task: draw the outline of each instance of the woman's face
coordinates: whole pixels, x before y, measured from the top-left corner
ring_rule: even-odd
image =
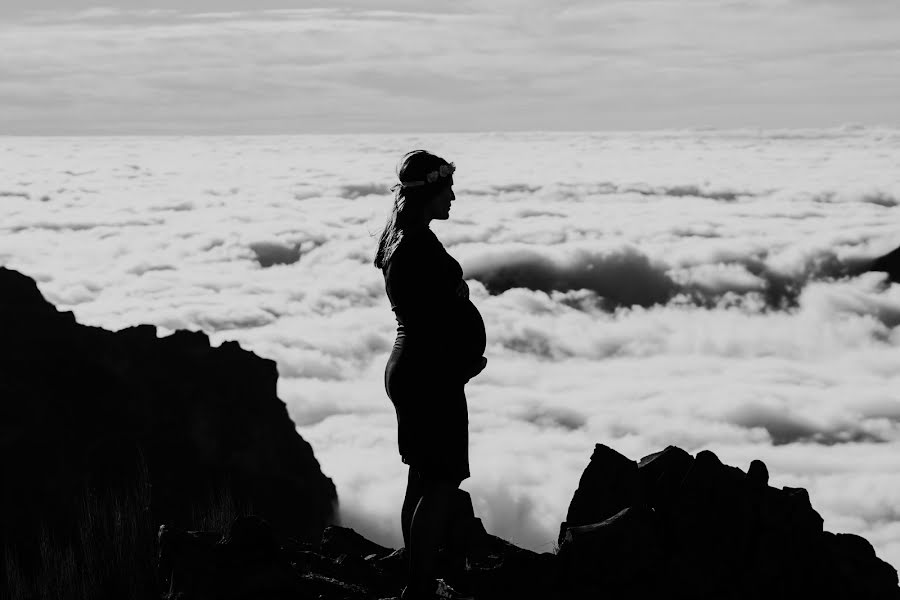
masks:
[[[432,219],[445,220],[449,219],[449,212],[451,207],[451,203],[455,200],[455,195],[452,188],[452,180],[446,185],[441,188],[426,202],[425,211],[426,222]]]

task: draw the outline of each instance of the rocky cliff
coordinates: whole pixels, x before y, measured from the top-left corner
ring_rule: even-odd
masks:
[[[277,365],[229,341],[214,349],[203,332],[179,331],[161,339],[150,324],[113,331],[78,324],[71,312],[61,312],[43,298],[32,278],[0,267],[0,474],[0,534],[4,541],[24,540],[40,526],[58,530],[74,520],[77,501],[90,489],[112,490],[127,485],[143,488],[153,520],[189,528],[199,512],[224,498],[265,517],[273,526],[298,539],[318,539],[335,514],[336,494],[332,481],[323,475],[309,445],[298,435],[282,401],[276,396]]]
[[[181,331],[160,339],[151,325],[112,331],[77,324],[71,313],[58,311],[42,297],[33,279],[0,267],[0,504],[0,554],[39,529],[60,529],[87,516],[112,515],[109,528],[120,528],[123,514],[149,535],[95,537],[100,528],[83,523],[76,551],[62,545],[58,560],[48,557],[48,536],[39,536],[39,565],[23,576],[29,565],[6,558],[0,563],[15,598],[45,597],[226,599],[308,598],[357,600],[395,597],[405,584],[406,550],[382,547],[345,528],[330,526],[336,500],[334,486],[321,472],[309,446],[300,438],[276,393],[276,365],[230,342],[213,349],[204,333]],[[722,464],[710,450],[693,456],[673,446],[635,462],[598,443],[583,474],[561,527],[558,552],[536,554],[487,533],[473,511],[470,497],[461,490],[451,537],[441,552],[441,574],[447,582],[481,600],[523,598],[731,599],[784,598],[900,600],[896,570],[878,558],[865,538],[826,532],[804,489],[770,487],[766,465],[756,460],[744,470]],[[196,510],[224,491],[242,508],[226,529],[197,530]],[[153,573],[134,578],[100,574],[92,585],[76,589],[83,579],[73,564],[104,570],[94,551],[107,549],[112,539],[116,574],[146,567]],[[90,489],[113,490],[111,506],[85,513],[72,502]],[[117,489],[137,485],[142,504],[124,511]],[[136,553],[148,558],[142,565],[121,558]],[[57,576],[63,566],[72,572],[65,578]]]

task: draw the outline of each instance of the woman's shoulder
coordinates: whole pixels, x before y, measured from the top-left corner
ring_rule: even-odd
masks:
[[[391,253],[387,266],[411,262],[422,256],[425,245],[420,234],[416,233],[404,232]]]
[[[428,229],[423,230],[413,230],[404,233],[392,255],[389,264],[395,267],[394,271],[403,271],[412,270],[420,273],[425,272],[431,272],[445,263],[447,255],[443,246],[433,233]]]

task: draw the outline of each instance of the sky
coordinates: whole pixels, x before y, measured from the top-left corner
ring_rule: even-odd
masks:
[[[494,133],[429,135],[45,137],[0,137],[0,263],[34,278],[46,298],[85,324],[116,330],[141,323],[156,324],[160,337],[180,328],[206,332],[214,346],[229,340],[278,364],[278,394],[338,492],[342,522],[391,548],[401,545],[399,519],[407,471],[397,452],[396,416],[384,389],[384,368],[397,331],[380,272],[372,265],[377,237],[393,202],[394,166],[408,149],[426,147],[456,164],[452,217],[431,228],[460,265],[487,331],[487,369],[468,384],[471,477],[463,483],[488,531],[532,550],[549,551],[595,443],[603,443],[635,460],[674,443],[693,454],[708,448],[726,463],[745,470],[754,458],[766,462],[773,486],[805,487],[829,531],[862,534],[894,566],[900,566],[900,286],[860,266],[900,245],[900,129],[847,127],[827,130],[600,133]]]
[[[308,2],[279,0],[122,1],[107,6],[88,0],[4,0],[0,5],[0,134],[31,135],[132,134],[244,134],[303,133],[642,130],[668,128],[823,127],[853,124],[896,126],[900,121],[900,4],[894,0],[552,0],[505,0],[426,3],[409,0]]]

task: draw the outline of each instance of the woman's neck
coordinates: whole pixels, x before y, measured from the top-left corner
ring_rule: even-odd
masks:
[[[405,228],[406,232],[411,233],[419,233],[424,232],[430,229],[427,223],[421,223],[419,224],[411,225]]]

